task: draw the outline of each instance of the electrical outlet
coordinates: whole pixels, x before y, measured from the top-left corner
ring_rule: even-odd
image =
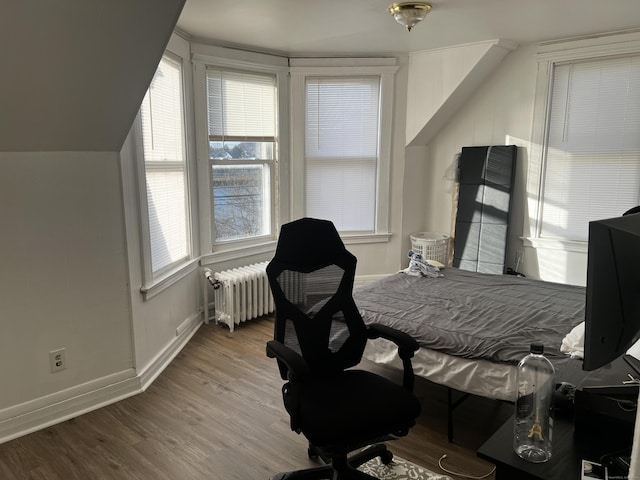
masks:
[[[50,364],[51,372],[54,373],[65,369],[66,367],[65,349],[64,348],[53,351],[50,351]]]

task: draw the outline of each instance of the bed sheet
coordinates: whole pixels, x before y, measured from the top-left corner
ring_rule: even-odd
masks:
[[[503,400],[513,400],[516,365],[528,352],[530,344],[535,341],[544,343],[545,353],[558,370],[569,357],[560,351],[562,340],[575,326],[584,320],[585,288],[505,275],[491,275],[450,268],[445,269],[441,278],[415,277],[400,273],[355,289],[354,298],[366,323],[382,323],[406,332],[413,336],[421,347],[414,360],[415,371],[417,375],[462,391]],[[400,366],[392,344],[378,340],[370,344],[364,357],[377,362]]]

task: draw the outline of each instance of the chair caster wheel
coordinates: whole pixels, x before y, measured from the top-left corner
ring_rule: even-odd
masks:
[[[387,450],[388,451],[383,452],[380,457],[381,463],[385,465],[390,464],[393,459],[393,454],[392,452]]]

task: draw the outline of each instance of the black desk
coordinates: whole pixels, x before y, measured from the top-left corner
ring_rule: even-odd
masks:
[[[478,456],[496,465],[496,480],[580,480],[580,472],[582,456],[574,444],[573,422],[567,419],[558,418],[554,420],[552,443],[552,457],[548,462],[535,464],[522,459],[513,451],[513,424],[514,420],[512,416],[498,431],[483,444],[477,452]]]
[[[599,461],[601,454],[610,452],[616,442],[609,438],[600,438],[601,442],[589,438],[588,445],[577,441],[574,435],[574,424],[572,416],[555,414],[552,441],[552,457],[547,463],[535,464],[519,458],[513,448],[513,429],[514,417],[512,417],[482,445],[477,452],[478,456],[496,465],[496,480],[580,480],[582,459]],[[579,362],[572,362],[556,374],[557,382],[568,381],[577,385],[590,385],[595,377],[600,385],[603,378],[617,383],[627,379],[628,366],[620,359],[601,371],[596,371],[595,375],[583,373]]]

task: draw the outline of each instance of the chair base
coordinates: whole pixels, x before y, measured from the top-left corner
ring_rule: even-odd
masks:
[[[392,452],[388,450],[385,444],[376,444],[368,447],[348,458],[346,456],[334,458],[332,463],[318,467],[303,470],[280,473],[272,477],[268,480],[378,480],[377,478],[357,470],[359,466],[377,457],[381,458],[382,463],[386,464],[390,463],[393,458]]]

